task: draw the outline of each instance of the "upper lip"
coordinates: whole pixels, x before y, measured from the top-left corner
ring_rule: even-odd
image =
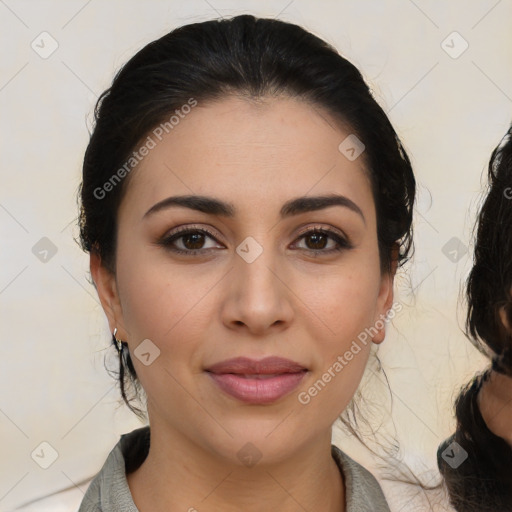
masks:
[[[307,370],[304,366],[291,360],[279,357],[272,356],[259,360],[252,359],[245,357],[239,357],[219,362],[207,368],[206,371],[217,374],[223,374],[227,373],[248,375],[253,374],[259,375],[262,374],[272,374],[295,373]]]

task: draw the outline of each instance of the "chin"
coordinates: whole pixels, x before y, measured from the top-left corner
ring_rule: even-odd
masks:
[[[291,425],[286,423],[290,420],[282,421],[289,413],[284,413],[271,419],[257,420],[247,418],[234,422],[224,422],[223,426],[229,433],[225,432],[216,438],[205,441],[209,445],[209,449],[215,452],[217,456],[227,459],[233,464],[250,467],[256,464],[263,465],[269,465],[281,463],[291,456],[301,442],[305,440],[300,433],[304,434],[304,424],[296,429],[290,429]]]

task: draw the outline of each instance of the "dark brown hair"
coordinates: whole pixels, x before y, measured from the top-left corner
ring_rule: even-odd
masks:
[[[512,327],[512,202],[512,125],[501,142],[493,151],[488,166],[488,182],[485,199],[478,215],[473,265],[466,284],[468,307],[466,322],[466,334],[475,347],[486,356],[492,358],[492,365],[483,372],[478,372],[471,381],[462,387],[455,401],[456,432],[439,446],[437,454],[438,466],[446,484],[452,505],[459,512],[504,512],[512,510],[512,447],[502,438],[494,434],[487,426],[481,414],[477,400],[482,385],[489,379],[491,371],[496,371],[512,377],[512,361],[511,357],[512,333],[502,322],[499,312],[502,308]],[[461,446],[467,458],[458,467],[452,467],[442,456],[454,442]]]
[[[494,354],[494,366],[497,371],[512,376],[512,331],[504,326],[500,316],[500,308],[504,311],[510,327],[512,324],[512,125],[501,143],[493,150],[488,167],[488,183],[486,197],[478,216],[474,256],[474,263],[467,281],[467,292],[468,310],[466,326],[468,335],[473,344],[485,355],[489,355],[489,348]]]

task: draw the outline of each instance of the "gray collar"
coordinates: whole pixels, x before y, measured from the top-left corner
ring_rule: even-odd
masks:
[[[141,465],[149,452],[150,432],[149,426],[145,426],[123,435],[108,456],[104,465],[91,483],[84,497],[78,512],[139,512],[135,505],[127,482],[126,475]],[[390,512],[389,508],[380,485],[372,474],[335,445],[331,445],[331,453],[345,479],[347,512]]]

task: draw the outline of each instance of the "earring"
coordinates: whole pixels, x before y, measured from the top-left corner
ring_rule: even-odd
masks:
[[[113,334],[113,338],[116,344],[117,349],[119,353],[121,353],[123,349],[123,344],[122,340],[116,338],[117,328],[117,326],[114,330]]]

